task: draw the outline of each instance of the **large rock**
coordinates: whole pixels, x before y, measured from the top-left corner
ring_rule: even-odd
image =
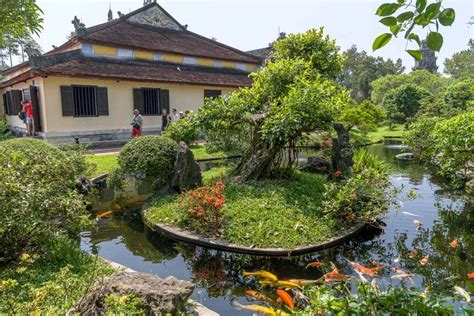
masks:
[[[169,313],[177,314],[177,313],[185,310],[186,303],[194,288],[194,286],[191,282],[179,280],[173,277],[162,279],[157,276],[151,274],[135,272],[118,272],[95,283],[88,292],[76,305],[70,314],[91,315],[105,315],[108,310],[104,300],[110,295],[114,295],[119,297],[131,294],[143,299],[140,305],[144,310],[147,315],[159,315]]]
[[[202,179],[201,170],[198,164],[195,160],[192,152],[184,142],[180,142],[174,167],[174,175],[171,184],[172,188],[180,192],[191,189],[202,184]]]

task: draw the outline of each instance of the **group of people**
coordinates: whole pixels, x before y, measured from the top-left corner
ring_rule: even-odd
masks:
[[[19,119],[22,120],[26,127],[26,132],[27,136],[34,136],[34,127],[33,112],[33,108],[32,101],[30,100],[24,100],[20,103],[22,104],[22,109],[18,114]]]
[[[173,108],[170,114],[166,109],[162,109],[162,127],[161,129],[162,131],[166,130],[171,123],[185,118],[193,112],[189,111],[184,111],[186,112],[180,111],[178,113],[177,109]],[[132,132],[131,134],[132,138],[138,137],[142,135],[143,123],[143,118],[140,114],[138,109],[135,109],[133,113],[134,115],[131,123],[132,127]]]

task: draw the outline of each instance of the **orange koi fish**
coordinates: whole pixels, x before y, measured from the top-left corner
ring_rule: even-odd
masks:
[[[454,240],[450,242],[450,247],[453,248],[457,248],[458,244],[458,240],[456,239],[454,239]]]
[[[108,217],[113,214],[113,211],[108,211],[101,213],[96,216],[97,219],[105,218]]]
[[[350,262],[351,265],[357,270],[362,273],[367,275],[371,277],[373,277],[375,276],[375,272],[372,270],[363,266],[360,264],[354,262]]]
[[[277,281],[278,280],[277,276],[267,271],[261,270],[260,271],[252,272],[243,272],[243,276],[245,277],[250,276],[257,276],[267,280],[273,281]]]
[[[420,260],[420,264],[424,266],[425,265],[427,264],[429,259],[429,255],[426,256]]]
[[[263,307],[265,306],[255,305],[243,305],[239,303],[235,302],[236,307],[252,311],[263,314],[268,315],[277,315],[275,311],[271,308]]]
[[[248,290],[244,292],[246,295],[251,296],[255,298],[260,301],[266,301],[264,302],[274,303],[274,300],[268,297],[262,293],[256,291],[250,290]]]
[[[412,250],[411,250],[409,254],[409,258],[412,259],[418,256],[418,249],[414,249]]]
[[[280,280],[276,281],[259,281],[259,283],[263,286],[269,286],[285,288],[300,288],[301,290],[301,286],[299,284],[289,281],[283,281]]]
[[[375,266],[377,267],[370,268],[371,271],[376,272],[383,269],[385,267],[379,266]]]
[[[298,279],[291,279],[287,281],[292,282],[297,284],[300,286],[307,286],[312,285],[323,284],[323,278],[319,278],[321,279],[312,280]]]
[[[349,280],[350,277],[339,273],[338,269],[335,266],[332,272],[325,274],[325,281],[327,282],[336,281],[340,281],[344,282],[348,280]]]
[[[470,273],[467,274],[468,279],[474,279],[474,272],[472,272]]]
[[[324,266],[324,263],[316,261],[315,262],[311,262],[307,264],[306,268],[311,267],[320,267]]]
[[[294,305],[292,297],[286,292],[286,291],[278,289],[277,292],[278,296],[280,297],[284,304],[286,304],[290,309],[294,309]]]

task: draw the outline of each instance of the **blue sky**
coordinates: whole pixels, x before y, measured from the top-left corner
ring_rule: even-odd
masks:
[[[337,41],[338,45],[344,50],[354,44],[372,54],[371,47],[373,39],[387,30],[379,22],[374,13],[378,5],[389,0],[329,0],[295,1],[247,0],[243,1],[227,0],[212,1],[192,0],[157,1],[182,24],[189,24],[189,30],[208,37],[216,37],[219,41],[243,50],[249,50],[263,47],[276,38],[279,30],[286,33],[301,32],[313,27],[324,26],[326,32]],[[109,5],[111,5],[115,18],[117,10],[126,13],[143,5],[143,0],[93,0],[60,1],[56,0],[36,0],[44,12],[45,22],[39,41],[45,52],[53,45],[59,45],[66,41],[66,37],[73,29],[71,21],[76,14],[89,27],[106,21]],[[444,0],[445,6],[454,8],[457,14],[456,23],[451,27],[442,27],[441,32],[445,38],[444,45],[439,55],[438,62],[441,71],[444,59],[456,52],[465,49],[469,38],[474,38],[474,25],[469,29],[467,23],[474,14],[474,0]],[[402,39],[395,41],[373,54],[394,59],[401,57],[407,69],[412,68],[413,60],[404,51],[407,43]]]

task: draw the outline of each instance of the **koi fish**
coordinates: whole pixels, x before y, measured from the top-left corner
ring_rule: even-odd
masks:
[[[351,262],[349,261],[352,266],[358,271],[371,277],[373,277],[375,276],[375,272],[372,270],[363,266],[360,264],[353,262]]]
[[[250,290],[246,290],[245,293],[246,295],[251,296],[255,298],[260,301],[266,301],[264,302],[274,303],[274,300],[268,297],[262,293],[256,291]]]
[[[259,283],[263,286],[269,286],[285,288],[302,288],[299,284],[289,281],[283,281],[280,280],[276,281],[259,281]]]
[[[424,266],[425,265],[427,264],[429,259],[429,255],[426,256],[420,260],[420,264]]]
[[[449,243],[451,244],[449,244],[451,248],[457,248],[458,244],[458,240],[456,239],[454,239],[454,240]]]
[[[335,266],[332,272],[325,274],[325,280],[326,282],[335,281],[341,281],[345,282],[345,281],[349,280],[350,277],[339,273],[338,269]]]
[[[467,274],[468,279],[474,279],[474,272],[472,272],[470,273]]]
[[[379,266],[375,266],[377,267],[370,268],[371,271],[376,272],[383,269],[385,267]]]
[[[395,269],[396,275],[391,276],[392,279],[402,279],[406,278],[407,279],[412,280],[412,275],[411,275],[400,269]]]
[[[418,249],[414,249],[412,250],[411,250],[409,254],[409,258],[412,259],[418,256]]]
[[[306,268],[311,267],[320,267],[324,266],[324,263],[316,261],[315,262],[311,262],[307,264]]]
[[[273,281],[277,281],[278,280],[277,276],[269,272],[264,270],[259,270],[261,271],[251,272],[243,272],[243,276],[245,277],[250,276],[257,276],[267,280]]]
[[[294,309],[294,305],[292,297],[286,292],[286,291],[278,289],[280,290],[277,290],[277,294],[281,299],[285,305],[287,305],[290,309]]]
[[[457,294],[463,297],[466,301],[466,302],[470,303],[471,302],[471,298],[468,292],[464,289],[458,286],[454,286],[455,292]]]
[[[97,219],[105,218],[108,217],[113,214],[113,211],[108,211],[101,213],[96,216]]]
[[[321,279],[323,278],[314,280],[296,279],[291,279],[287,281],[289,281],[297,284],[300,286],[305,286],[321,284],[323,283],[323,279]]]
[[[422,217],[422,216],[408,212],[404,211],[405,212],[401,212],[405,215],[416,217]]]
[[[255,305],[243,305],[239,303],[235,302],[236,307],[243,309],[244,309],[267,315],[277,315],[275,311],[271,308],[263,307],[265,306]]]

